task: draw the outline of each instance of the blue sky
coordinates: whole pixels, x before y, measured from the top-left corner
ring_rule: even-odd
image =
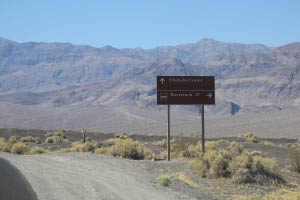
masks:
[[[20,42],[34,41],[51,42],[68,42],[76,44],[85,44],[97,47],[108,45],[120,48],[142,47],[146,49],[163,45],[174,45],[197,41],[203,38],[212,38],[220,41],[229,42],[252,43],[261,43],[271,46],[277,46],[296,41],[300,41],[300,0],[294,0],[180,0],[102,0],[0,0],[0,36],[9,39]]]

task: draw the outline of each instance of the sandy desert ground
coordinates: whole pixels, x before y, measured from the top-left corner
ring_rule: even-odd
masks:
[[[90,131],[111,133],[120,132],[148,135],[150,134],[157,135],[165,135],[167,130],[167,113],[163,111],[139,110],[132,107],[87,107],[88,108],[80,107],[62,108],[50,109],[46,107],[26,106],[26,107],[8,103],[0,103],[0,128],[14,128],[35,129],[52,130],[63,129],[67,130],[71,129],[76,130],[86,129]],[[248,132],[252,132],[260,137],[267,138],[279,138],[283,137],[296,139],[300,138],[300,110],[284,110],[249,114],[239,114],[232,116],[214,117],[206,116],[206,136],[211,138],[216,137],[223,137],[236,136]],[[181,111],[177,111],[171,108],[171,135],[198,135],[201,131],[201,116],[193,115]]]

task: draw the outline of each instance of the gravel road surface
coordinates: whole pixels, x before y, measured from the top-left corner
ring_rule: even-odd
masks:
[[[155,177],[162,172],[160,168],[164,168],[172,166],[180,166],[175,163],[163,161],[158,162],[148,161],[134,161],[116,158],[108,155],[100,155],[89,153],[53,153],[41,155],[24,155],[20,156],[6,153],[0,153],[0,157],[8,160],[22,172],[32,186],[37,195],[39,200],[103,200],[161,200],[192,199],[196,199],[182,190],[160,186],[155,181]],[[201,199],[215,199],[208,193],[199,191]],[[171,167],[169,170],[172,171]]]

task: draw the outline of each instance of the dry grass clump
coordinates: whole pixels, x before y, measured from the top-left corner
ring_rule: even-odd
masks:
[[[289,149],[289,154],[291,162],[293,172],[294,171],[300,173],[300,145],[291,145],[291,147]]]
[[[233,182],[238,184],[247,183],[257,183],[263,185],[268,185],[272,184],[277,185],[285,182],[281,176],[277,174],[276,167],[276,160],[269,158],[265,158],[261,156],[257,155],[253,155],[244,150],[241,146],[234,142],[226,144],[224,149],[221,149],[218,147],[207,149],[207,152],[199,157],[190,161],[189,166],[192,171],[199,176],[203,177],[212,178],[232,178]]]
[[[256,143],[260,142],[259,138],[252,133],[248,133],[245,135],[246,141],[247,142],[252,143]]]

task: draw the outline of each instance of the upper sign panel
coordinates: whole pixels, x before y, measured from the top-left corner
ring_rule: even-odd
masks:
[[[157,76],[157,104],[162,105],[183,105],[204,104],[211,104],[209,105],[215,104],[215,80],[213,76]]]

